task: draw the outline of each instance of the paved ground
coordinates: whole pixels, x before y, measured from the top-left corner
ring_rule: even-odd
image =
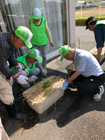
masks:
[[[102,97],[102,100],[99,102],[95,102],[90,98],[92,97],[84,97],[79,95],[76,91],[77,90],[71,89],[73,90],[66,90],[64,96],[41,115],[39,115],[33,111],[24,103],[25,107],[25,110],[28,116],[27,119],[26,119],[22,121],[18,121],[14,119],[7,118],[6,112],[5,111],[3,107],[2,111],[5,115],[3,119],[3,123],[6,130],[11,140],[105,140],[105,93]],[[85,27],[76,27],[76,47],[79,48],[79,47],[83,49],[89,50],[95,46],[94,36],[93,33],[85,30]],[[54,74],[55,75],[62,75],[63,77],[67,77],[65,67],[71,62],[67,61],[59,62],[59,56],[58,58],[48,63],[47,68],[48,66],[48,75]],[[104,68],[104,63],[103,66]]]

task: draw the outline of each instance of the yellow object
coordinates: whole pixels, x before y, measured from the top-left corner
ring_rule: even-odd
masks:
[[[95,47],[89,51],[96,59],[97,56],[97,48]],[[103,47],[100,59],[100,63],[105,57],[105,47]]]

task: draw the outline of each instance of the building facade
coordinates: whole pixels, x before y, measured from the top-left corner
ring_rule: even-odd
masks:
[[[70,46],[74,47],[75,45],[75,1],[69,0],[1,0],[0,5],[0,31],[3,32],[9,32],[13,30],[18,26],[22,25],[28,27],[28,21],[29,19],[32,15],[32,11],[33,7],[39,7],[41,8],[43,13],[43,17],[44,17],[47,19],[49,28],[51,32],[54,44],[54,47],[50,47],[50,44],[47,45],[48,49],[47,50],[48,59],[51,59],[57,55],[58,55],[58,49],[63,45],[69,44]],[[17,55],[21,55],[27,53],[27,49],[26,47],[22,47],[17,53]]]

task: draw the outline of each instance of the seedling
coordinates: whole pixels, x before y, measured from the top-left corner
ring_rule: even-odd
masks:
[[[47,81],[43,83],[43,88],[47,88],[50,84],[50,81],[48,79]]]

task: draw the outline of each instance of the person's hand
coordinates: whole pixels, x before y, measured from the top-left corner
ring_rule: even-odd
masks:
[[[23,85],[27,84],[28,78],[27,77],[23,75],[19,75],[19,77],[17,77],[17,79],[18,83]]]
[[[66,90],[66,88],[67,88],[69,83],[65,80],[63,83],[62,90]]]
[[[21,75],[27,76],[29,73],[26,69],[25,70],[21,70],[20,72],[17,72]]]
[[[29,82],[33,82],[39,78],[35,76],[32,76],[28,78],[28,80]]]
[[[50,44],[53,48],[54,46],[53,42],[50,42]]]
[[[18,74],[26,76],[30,73],[25,69],[24,71],[21,67],[17,70]]]
[[[42,70],[42,74],[45,75],[46,75],[46,72],[43,68]]]
[[[97,57],[97,60],[100,64],[100,58]]]

